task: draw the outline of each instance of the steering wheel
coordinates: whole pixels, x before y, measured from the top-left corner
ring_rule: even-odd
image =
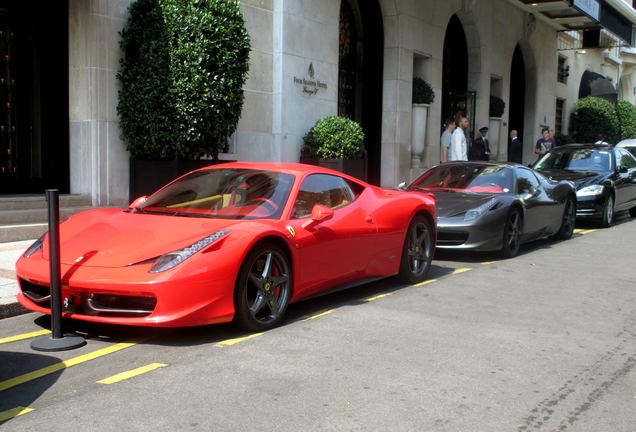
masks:
[[[259,206],[259,207],[263,207],[270,211],[272,213],[274,213],[278,208],[278,206],[272,201],[266,198],[262,197],[257,197],[252,199],[246,204],[255,204]]]

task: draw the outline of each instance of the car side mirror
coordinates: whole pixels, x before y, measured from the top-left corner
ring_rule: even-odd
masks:
[[[136,199],[129,205],[129,209],[135,209],[144,203],[148,198],[148,196],[141,196]]]
[[[400,182],[397,187],[398,189],[402,190],[406,190],[406,182]]]
[[[620,166],[618,170],[619,173],[623,174],[628,172],[628,168],[625,166]]]
[[[332,218],[335,212],[330,208],[319,204],[317,204],[313,207],[310,219],[305,222],[302,226],[305,229],[309,230],[313,228],[323,222]]]

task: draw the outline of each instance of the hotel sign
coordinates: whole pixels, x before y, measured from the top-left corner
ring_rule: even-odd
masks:
[[[294,84],[295,84],[302,88],[303,92],[310,95],[315,95],[320,89],[325,90],[328,88],[327,84],[315,78],[315,73],[313,63],[310,63],[307,73],[308,77],[293,77]]]
[[[600,19],[600,5],[598,0],[572,0],[572,6],[592,19],[598,22]]]

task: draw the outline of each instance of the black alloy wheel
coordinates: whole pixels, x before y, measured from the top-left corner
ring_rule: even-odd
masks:
[[[250,331],[263,331],[271,328],[280,322],[286,310],[291,292],[292,282],[291,266],[285,253],[277,246],[273,244],[260,244],[250,251],[244,261],[239,274],[235,294],[236,323]]]
[[[565,204],[564,212],[560,229],[555,235],[554,238],[562,240],[567,240],[571,238],[573,234],[575,226],[576,220],[576,199],[569,197]]]
[[[602,212],[603,212],[600,222],[601,227],[606,228],[612,225],[614,217],[614,198],[613,194],[609,193],[605,201]]]
[[[402,282],[412,284],[422,282],[427,276],[430,269],[434,251],[434,227],[431,221],[425,216],[419,214],[414,216],[409,225],[404,243],[400,266],[399,277]]]
[[[508,215],[504,228],[503,235],[503,244],[501,252],[504,258],[511,258],[517,255],[520,249],[522,229],[522,217],[521,213],[517,208],[513,208]]]

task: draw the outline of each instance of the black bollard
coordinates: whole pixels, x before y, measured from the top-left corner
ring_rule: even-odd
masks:
[[[35,339],[31,344],[31,348],[38,351],[61,351],[73,349],[80,347],[86,344],[86,340],[80,336],[63,334],[62,327],[61,271],[60,258],[59,217],[59,191],[56,189],[46,189],[46,197],[48,204],[48,222],[49,252],[51,301],[51,335]]]

